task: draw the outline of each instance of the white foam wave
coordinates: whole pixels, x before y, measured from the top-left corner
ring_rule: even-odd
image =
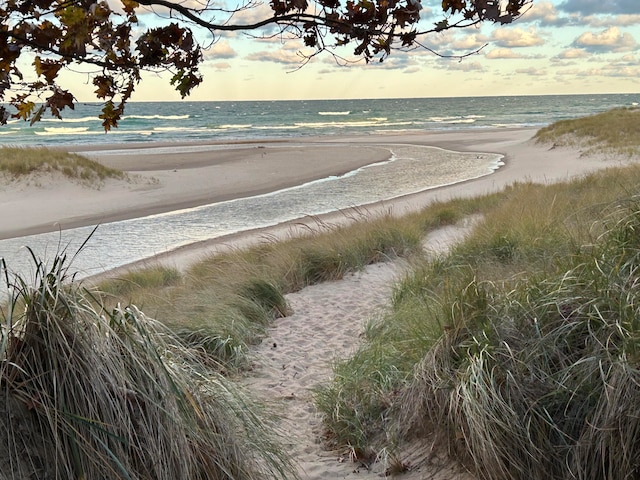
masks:
[[[224,130],[231,129],[244,129],[251,128],[253,124],[224,124],[216,127],[214,128]]]
[[[466,123],[474,123],[477,116],[469,115],[471,116],[459,117],[461,116],[439,117],[430,117],[428,120],[432,122],[439,123],[455,124]]]
[[[45,127],[43,132],[36,131],[35,134],[42,136],[65,135],[80,135],[95,134],[95,132],[90,132],[88,127]]]
[[[186,127],[153,127],[153,131],[163,132],[182,131],[191,131],[196,130]]]
[[[319,115],[328,116],[343,116],[348,115],[352,112],[348,111],[322,111],[318,112]]]
[[[123,120],[128,119],[150,119],[173,120],[182,120],[191,118],[189,114],[185,114],[183,115],[128,115],[123,117],[122,116]]]
[[[48,119],[41,119],[42,122],[65,123],[82,123],[96,121],[102,121],[97,115],[95,116],[88,116],[76,118],[72,118],[64,117],[61,119],[54,118]]]

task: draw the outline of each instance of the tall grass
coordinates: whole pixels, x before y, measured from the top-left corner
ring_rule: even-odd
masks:
[[[436,429],[463,458],[467,458],[481,477],[494,479],[593,478],[634,478],[639,474],[638,415],[640,362],[640,291],[638,287],[640,248],[637,232],[640,227],[640,204],[634,198],[624,215],[613,217],[616,221],[608,232],[564,262],[565,270],[552,276],[524,279],[507,291],[492,284],[471,283],[466,289],[476,292],[460,303],[460,317],[449,319],[450,329],[419,363],[409,387],[403,393],[399,402],[404,433]]]
[[[533,420],[544,426],[549,420],[539,414],[534,420],[525,415],[534,406],[517,404],[517,398],[527,392],[535,398],[558,395],[537,383],[552,376],[541,364],[553,365],[557,340],[534,335],[544,312],[568,315],[561,296],[581,262],[594,265],[581,256],[601,254],[611,248],[607,241],[612,219],[621,217],[619,208],[640,185],[640,170],[637,166],[604,171],[565,184],[543,185],[520,183],[481,201],[484,219],[469,237],[446,256],[416,263],[409,274],[394,289],[390,311],[368,327],[365,344],[350,358],[336,363],[333,381],[316,392],[316,401],[332,441],[369,457],[384,449],[401,456],[399,445],[418,433],[425,436],[439,431],[440,439],[486,478],[522,478],[538,468],[541,479],[558,469],[545,464],[551,457],[544,448],[561,449],[559,441],[567,441],[563,430],[549,428],[547,446],[530,444],[517,451],[504,452],[499,462],[480,464],[476,459],[516,445],[520,437],[528,438]],[[533,378],[514,385],[516,371]],[[563,414],[572,417],[577,404],[566,408]],[[630,227],[616,235],[628,236],[637,227]],[[495,388],[511,389],[501,397]],[[529,460],[529,465],[515,462],[519,457]],[[532,372],[534,362],[541,362],[538,371]],[[514,350],[530,357],[513,357]],[[610,285],[609,279],[600,278],[602,284]],[[490,420],[496,423],[493,430],[488,428]],[[423,379],[429,369],[429,384]],[[521,427],[501,432],[499,428]]]
[[[632,156],[640,153],[640,108],[634,107],[613,109],[599,114],[581,118],[559,121],[539,130],[534,137],[539,143],[549,143],[559,146],[569,146],[585,148],[585,154],[596,153],[610,153],[619,155]]]
[[[38,148],[0,147],[0,174],[4,174],[13,179],[24,177],[34,174],[43,173],[57,172],[72,180],[76,180],[89,185],[96,185],[108,178],[125,178],[125,174],[121,171],[104,166],[83,156],[54,149]]]
[[[68,277],[66,255],[60,255],[49,268],[34,257],[36,272],[34,285],[8,273],[6,265],[2,264],[10,298],[1,316],[0,360],[0,421],[3,441],[2,478],[50,478],[195,479],[282,478],[292,474],[286,456],[279,450],[251,402],[163,324],[146,316],[134,306],[117,306],[110,310],[96,308],[98,298]]]
[[[370,217],[363,212],[354,226],[344,227],[318,222],[315,228],[310,228],[309,235],[278,242],[268,240],[252,248],[211,256],[194,265],[184,275],[165,267],[155,267],[126,274],[118,278],[102,282],[98,287],[110,297],[110,302],[119,301],[134,302],[180,334],[185,340],[218,360],[227,371],[245,366],[247,349],[262,338],[264,331],[276,318],[286,315],[288,311],[284,295],[315,283],[340,278],[369,264],[389,258],[421,254],[421,240],[425,233],[438,226],[452,222],[463,216],[478,204],[461,201],[447,206],[435,205],[431,212],[400,219],[389,216]]]

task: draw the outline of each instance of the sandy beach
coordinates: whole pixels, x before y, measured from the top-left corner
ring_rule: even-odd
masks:
[[[418,209],[434,201],[490,193],[518,181],[556,182],[618,164],[614,159],[581,156],[579,151],[538,145],[530,141],[536,129],[487,129],[470,131],[427,132],[413,135],[299,139],[294,142],[257,142],[249,144],[221,145],[191,144],[177,155],[171,150],[178,145],[159,145],[154,150],[148,145],[127,146],[139,150],[134,156],[120,145],[76,150],[106,165],[124,170],[132,177],[130,181],[107,182],[96,190],[55,179],[3,184],[0,197],[3,220],[0,224],[0,239],[130,218],[267,192],[332,175],[336,175],[388,158],[388,151],[377,144],[428,145],[458,151],[504,154],[504,166],[487,176],[363,207],[370,214],[384,213],[401,214]],[[281,413],[278,426],[287,440],[287,448],[298,462],[300,478],[306,479],[349,478],[379,478],[384,475],[384,460],[372,468],[351,461],[348,451],[328,451],[322,441],[322,426],[312,403],[312,388],[330,379],[332,360],[348,356],[357,348],[366,323],[385,308],[393,283],[406,268],[401,261],[370,266],[364,271],[339,281],[309,287],[287,296],[293,314],[278,320],[262,343],[251,354],[255,367],[243,381],[246,388]],[[246,232],[185,246],[154,259],[183,267],[214,251],[242,246],[255,242],[306,232],[304,224],[317,222],[317,218],[309,218],[261,230]],[[402,478],[467,479],[471,477],[454,464],[429,457],[429,445],[407,450],[405,460],[414,467]],[[427,254],[438,254],[463,237],[474,222],[468,222],[436,232],[424,241]],[[322,216],[329,223],[349,222],[353,217],[341,212]]]
[[[409,135],[379,135],[372,137],[306,138],[293,141],[257,142],[238,144],[153,144],[113,145],[72,149],[108,166],[123,170],[129,174],[129,181],[109,180],[95,189],[54,178],[39,178],[31,181],[3,182],[0,197],[3,219],[0,223],[0,239],[14,237],[134,218],[269,192],[334,175],[340,175],[366,165],[389,159],[389,151],[380,144],[427,145],[456,151],[495,153],[503,154],[505,165],[492,174],[481,178],[394,199],[375,205],[367,205],[366,210],[373,214],[384,211],[400,214],[417,209],[433,201],[492,192],[512,183],[525,180],[547,182],[566,179],[611,164],[601,158],[581,158],[578,152],[535,145],[530,140],[536,129],[525,128],[431,132]],[[247,241],[257,232],[248,232],[180,248],[175,254],[177,258],[195,250],[240,240]],[[345,221],[343,214],[326,216],[334,221]],[[269,229],[271,234],[282,230],[282,225]]]

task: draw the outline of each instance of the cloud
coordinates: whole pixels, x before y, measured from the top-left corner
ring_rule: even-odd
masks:
[[[474,34],[469,34],[455,40],[450,43],[450,46],[455,49],[470,51],[476,50],[480,48],[485,45],[488,41],[488,37],[482,34],[472,33]]]
[[[588,70],[583,74],[590,76],[600,76],[618,78],[634,79],[636,83],[640,83],[640,67],[636,66],[622,66],[614,64]]]
[[[227,70],[232,68],[232,67],[229,63],[225,62],[217,62],[219,63],[214,63],[209,66],[213,67],[216,71],[222,71]]]
[[[522,15],[518,21],[520,23],[527,23],[538,22],[539,25],[544,26],[559,26],[566,25],[570,21],[566,18],[560,17],[555,7],[551,2],[545,1],[536,2]]]
[[[571,48],[562,52],[555,57],[556,58],[564,60],[569,60],[583,58],[588,57],[589,53],[585,50],[580,48]]]
[[[267,50],[256,52],[246,56],[246,59],[253,61],[264,62],[271,62],[288,65],[301,65],[304,63],[305,59],[303,52],[298,48],[294,50],[290,47],[288,48],[283,48],[276,50],[267,51]]]
[[[488,52],[485,57],[489,59],[512,59],[527,58],[523,54],[517,53],[510,49],[506,48],[497,48]]]
[[[531,68],[520,69],[516,69],[516,73],[521,74],[533,76],[546,76],[547,74],[546,70],[533,68],[534,67],[529,67]]]
[[[204,52],[205,59],[228,59],[233,58],[237,56],[237,52],[231,47],[228,41],[224,40],[220,40],[214,44]]]
[[[609,14],[640,14],[640,1],[636,0],[567,0],[558,5],[558,9],[572,13],[578,13],[585,16],[598,13]]]
[[[620,15],[612,16],[590,15],[583,18],[583,22],[591,26],[596,28],[618,26],[627,26],[640,24],[640,14],[622,14]]]
[[[637,47],[637,43],[631,34],[621,32],[618,27],[611,27],[598,33],[586,32],[579,36],[573,43],[574,47],[582,48],[594,52],[621,52],[633,50]]]
[[[478,62],[464,61],[454,60],[456,61],[447,60],[443,60],[439,63],[442,65],[448,70],[470,72],[484,72],[484,67]]]
[[[521,47],[538,46],[544,44],[544,40],[538,36],[534,29],[531,27],[528,31],[518,28],[512,29],[498,29],[493,31],[492,35],[492,39],[498,46],[511,48],[516,47]]]

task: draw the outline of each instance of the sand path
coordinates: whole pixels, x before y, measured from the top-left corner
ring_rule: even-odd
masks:
[[[259,400],[273,406],[278,415],[277,427],[285,436],[285,448],[298,463],[298,474],[304,480],[327,479],[379,479],[387,469],[384,460],[369,467],[350,458],[348,449],[329,451],[323,441],[324,432],[320,417],[313,404],[313,388],[330,382],[332,375],[332,362],[337,359],[347,359],[362,343],[362,336],[367,322],[384,311],[390,299],[394,282],[406,271],[407,265],[400,259],[371,265],[361,271],[341,279],[307,287],[286,297],[293,312],[290,316],[278,320],[261,343],[251,353],[255,369],[241,382]],[[472,221],[457,226],[440,229],[427,236],[424,243],[425,251],[431,254],[444,252],[455,242],[460,240],[472,227]],[[416,465],[413,460],[414,468],[402,476],[406,479],[421,479],[470,478],[453,463],[446,465]]]

